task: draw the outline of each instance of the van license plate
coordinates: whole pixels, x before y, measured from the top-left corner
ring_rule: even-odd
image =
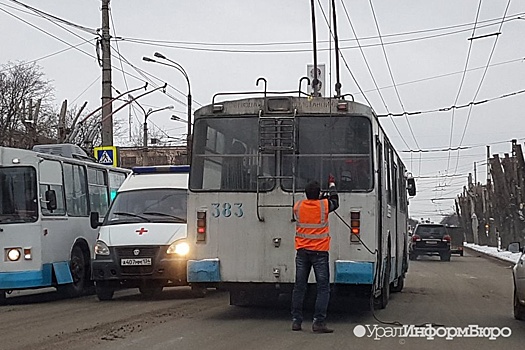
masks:
[[[151,258],[130,258],[128,259],[121,259],[121,265],[124,266],[144,266],[151,265]]]

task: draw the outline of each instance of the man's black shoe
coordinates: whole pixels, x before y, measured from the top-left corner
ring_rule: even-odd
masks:
[[[322,323],[315,323],[315,321],[312,325],[312,331],[315,333],[332,333],[335,331],[332,329],[328,328],[324,322]]]
[[[292,326],[292,331],[301,331],[302,329],[301,323],[296,321],[293,321]]]

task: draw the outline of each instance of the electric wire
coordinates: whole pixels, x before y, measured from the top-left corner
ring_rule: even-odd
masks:
[[[188,46],[180,46],[183,45],[202,45],[215,47],[216,46],[268,46],[295,45],[299,44],[304,45],[312,43],[306,41],[283,43],[284,42],[262,43],[210,43],[192,42],[146,39],[136,38],[120,37],[115,39],[139,44],[180,49],[183,50],[204,51],[221,53],[244,53],[248,54],[257,53],[301,53],[310,52],[310,49],[266,50],[254,50],[222,49],[217,49],[203,48]],[[394,41],[390,42],[384,42],[385,46],[405,43],[436,38],[451,35],[459,34],[472,29],[468,28],[467,29],[443,34],[435,35],[412,39]],[[384,35],[383,38],[398,35],[407,35],[419,32],[443,30],[439,28],[438,29],[424,30],[396,34]],[[519,20],[525,13],[519,13],[504,21],[507,22],[513,20]],[[381,44],[362,44],[362,48],[367,48],[381,46]],[[341,47],[340,50],[357,49],[359,46],[348,46],[346,47]],[[368,40],[377,39],[377,37],[368,37],[360,38],[360,40]],[[330,48],[319,48],[318,51],[328,51]],[[478,28],[486,27],[496,25],[492,23],[485,26],[478,26]],[[343,42],[356,39],[342,39]],[[319,41],[326,44],[329,41]]]
[[[88,56],[97,59],[94,55],[87,52],[76,47],[64,40],[49,32],[44,30],[33,24],[25,20],[20,17],[0,8],[0,12],[1,11],[36,29],[53,38],[63,43],[69,47],[74,48]],[[75,33],[64,27],[51,18],[47,17],[43,14],[37,13],[42,17],[48,20],[62,29],[79,38],[85,41],[90,42],[89,41]],[[147,79],[143,77],[142,79],[134,75],[124,71],[120,68],[112,65],[112,69],[113,68],[126,74],[140,81],[147,81]],[[165,94],[175,101],[184,104],[186,103],[170,94]],[[172,87],[177,91],[183,95],[186,95],[176,87]],[[131,67],[137,70],[129,61],[125,60]],[[119,60],[121,56],[117,53],[117,56],[111,55]],[[202,105],[201,104],[195,101],[197,105]],[[157,79],[161,81],[162,80],[155,77]],[[95,45],[92,43],[93,47]]]
[[[98,29],[94,29],[79,25],[72,22],[50,14],[35,8],[16,0],[8,0],[18,5],[26,8],[44,18],[49,19],[53,21],[60,22],[67,25],[83,31],[92,35],[98,35]]]
[[[468,66],[470,59],[473,44],[473,40],[470,40],[462,76],[460,82],[453,105],[457,105],[462,90],[465,79]],[[453,107],[451,117],[450,133],[449,142],[449,147],[452,147],[452,143],[454,126],[454,122],[456,109]],[[479,18],[481,8],[482,0],[479,0],[475,18],[475,21],[471,36],[474,37],[478,20]],[[450,158],[447,161],[446,169],[448,170],[450,166]],[[450,151],[448,156],[450,157],[451,153]]]
[[[381,43],[381,47],[389,73],[396,95],[403,111],[406,111],[401,98],[399,91],[395,82],[394,76],[392,70],[384,44],[379,25],[373,4],[372,0],[369,0],[370,7],[372,12],[374,21],[379,38]],[[420,148],[407,115],[405,114],[405,118],[411,134],[417,147]]]
[[[499,35],[497,35],[495,39],[490,53],[483,73],[474,96],[472,100],[476,99],[480,91],[486,76],[489,67],[493,57],[497,43],[498,43]],[[461,138],[459,144],[461,146],[464,140],[470,119],[473,108],[474,105],[470,105],[467,117]],[[507,13],[511,0],[508,0],[504,13],[503,18],[504,19]],[[503,25],[503,19],[497,32],[501,32]],[[456,169],[458,165],[459,157],[456,163]]]

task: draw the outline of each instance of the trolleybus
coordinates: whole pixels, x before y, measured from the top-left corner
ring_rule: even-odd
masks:
[[[383,308],[387,305],[390,291],[401,291],[408,267],[407,248],[408,189],[411,195],[415,195],[415,184],[381,126],[372,108],[342,97],[314,97],[298,92],[291,95],[264,91],[258,96],[251,95],[237,99],[226,99],[232,93],[216,94],[211,103],[197,110],[195,114],[188,206],[188,240],[191,245],[188,264],[188,282],[194,287],[220,287],[230,291],[230,303],[234,305],[248,304],[262,296],[275,297],[292,289],[295,277],[294,250],[295,225],[293,214],[293,204],[304,197],[304,187],[310,180],[317,180],[327,191],[329,174],[335,175],[340,205],[335,214],[330,214],[330,278],[333,292],[365,294],[373,298],[376,307]]]
[[[99,218],[105,215],[112,197],[130,172],[129,170],[105,166],[90,160],[82,149],[74,145],[38,146],[39,151],[0,147],[0,301],[4,301],[7,293],[16,290],[55,287],[69,296],[77,296],[83,294],[91,283],[90,276],[90,262],[98,232]]]

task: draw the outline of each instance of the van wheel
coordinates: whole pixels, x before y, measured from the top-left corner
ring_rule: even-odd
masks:
[[[69,267],[73,282],[69,284],[56,286],[60,294],[62,294],[67,297],[76,297],[81,296],[85,292],[85,288],[88,282],[88,278],[87,277],[88,271],[84,255],[82,249],[78,245],[73,248],[70,262]]]
[[[191,285],[191,296],[194,298],[203,298],[206,296],[207,292],[207,288],[197,285]]]
[[[114,294],[115,289],[112,284],[107,282],[101,281],[97,281],[95,285],[96,292],[97,296],[100,301],[107,301],[112,299]]]
[[[161,283],[153,281],[147,281],[139,287],[139,289],[140,293],[146,298],[152,298],[156,297],[160,295],[163,289],[163,285]]]

